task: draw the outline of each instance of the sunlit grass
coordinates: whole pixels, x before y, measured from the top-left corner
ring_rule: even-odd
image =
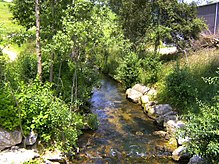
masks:
[[[0,26],[2,31],[4,35],[8,35],[6,34],[11,33],[17,31],[22,30],[25,28],[19,25],[15,22],[12,19],[12,14],[10,12],[9,8],[9,4],[11,4],[13,3],[3,2],[0,1]]]

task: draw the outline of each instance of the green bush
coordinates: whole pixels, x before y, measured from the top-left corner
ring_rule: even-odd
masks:
[[[37,80],[34,81],[27,86],[23,82],[20,86],[20,91],[15,95],[19,103],[19,106],[21,110],[21,114],[22,124],[25,134],[28,134],[32,130],[36,131],[39,135],[42,140],[46,142],[51,141],[51,139],[56,139],[57,143],[61,145],[61,147],[68,150],[72,145],[75,146],[78,137],[81,133],[80,129],[83,127],[83,119],[81,115],[75,113],[71,113],[68,106],[60,99],[53,96],[53,93],[51,89],[51,85],[47,83],[43,85]]]
[[[19,125],[18,109],[16,108],[16,104],[14,99],[11,93],[11,90],[8,83],[3,83],[2,81],[0,88],[0,126],[1,126],[7,129],[12,130],[16,129]]]
[[[129,52],[126,56],[121,59],[119,66],[116,71],[118,73],[115,76],[116,79],[122,82],[125,86],[127,88],[131,87],[134,83],[139,82],[139,75],[140,61],[138,57],[135,53]]]
[[[171,73],[167,76],[166,81],[166,85],[164,90],[162,94],[164,101],[166,101],[178,108],[180,111],[181,112],[195,103],[198,92],[196,88],[194,87],[196,82],[193,78],[188,67],[180,68],[181,67],[177,64],[176,66]]]
[[[51,89],[52,86],[48,83],[43,84],[37,80],[35,80],[28,84],[21,82],[19,85],[19,90],[14,94],[14,98],[12,89],[5,82],[3,87],[1,87],[0,92],[0,125],[4,128],[12,130],[18,128],[20,124],[20,119],[24,135],[30,134],[28,133],[33,130],[39,134],[40,139],[46,143],[50,143],[55,140],[56,145],[63,150],[68,152],[73,150],[76,146],[76,144],[78,137],[82,132],[81,131],[84,125],[83,116],[79,114],[70,112],[69,107],[65,102],[58,98],[53,95],[53,91]],[[15,100],[17,101],[18,105],[16,105]]]
[[[19,81],[23,81],[26,83],[36,78],[37,70],[37,60],[36,55],[28,53],[22,53],[18,56],[17,60],[10,62],[6,65],[5,71],[6,75],[8,81],[10,81],[13,88],[17,88],[18,87],[18,83]]]
[[[186,136],[191,139],[189,141],[186,145],[189,152],[193,155],[199,155],[207,159],[209,164],[210,163],[219,163],[219,158],[218,160],[219,152],[219,128],[218,130],[219,124],[219,93],[218,91],[216,95],[209,104],[205,103],[199,102],[200,113],[196,114],[191,114],[186,117],[187,118],[187,122],[186,127],[179,132],[179,135],[184,136]],[[217,87],[218,90],[219,84],[219,75],[218,77],[210,78],[207,79],[208,83],[214,83]]]
[[[8,64],[9,58],[6,56],[4,56],[0,54],[0,83],[4,78],[6,66],[7,62]],[[1,49],[0,52],[1,54]]]
[[[153,53],[149,53],[141,60],[140,69],[139,67],[140,73],[140,77],[142,85],[143,84],[153,84],[157,82],[158,80],[158,73],[160,72],[162,65],[162,64],[158,55],[154,55]]]

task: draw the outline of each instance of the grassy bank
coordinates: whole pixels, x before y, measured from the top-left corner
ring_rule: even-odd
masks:
[[[13,5],[13,3],[5,2],[1,2],[0,0],[0,22],[1,28],[3,32],[4,35],[7,35],[8,33],[12,33],[16,31],[22,30],[25,29],[21,26],[15,23],[12,19],[12,15],[9,10],[9,4],[12,5]]]
[[[178,58],[174,57],[168,59],[168,61],[163,61],[162,69],[159,73],[159,80],[154,85],[159,91],[158,99],[162,103],[169,103],[177,108],[180,112],[185,113],[193,111],[196,111],[196,106],[197,100],[210,101],[216,92],[214,87],[205,83],[204,78],[208,77],[212,77],[216,75],[217,68],[219,67],[219,60],[218,56],[219,54],[219,50],[215,49],[202,49],[195,52],[190,52],[186,55],[184,54],[178,55]]]
[[[21,31],[25,31],[25,28],[19,25],[12,19],[12,15],[10,12],[9,5],[13,5],[14,4],[10,2],[6,2],[0,1],[0,33],[2,40],[0,43],[0,47],[3,48],[8,49],[6,50],[14,52],[18,54],[25,49],[28,45],[20,46],[19,46],[12,41],[12,36],[21,32]]]

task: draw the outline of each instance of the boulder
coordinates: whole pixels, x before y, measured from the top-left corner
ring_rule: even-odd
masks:
[[[154,104],[155,106],[157,102],[152,101],[150,102],[146,103],[148,104],[142,104],[143,110],[144,108],[144,113],[148,114],[149,110],[152,108],[153,108]],[[153,112],[149,114],[151,114],[154,112],[150,111],[151,112]],[[153,110],[153,111],[154,111],[155,110]]]
[[[168,104],[162,104],[154,106],[155,113],[160,116],[160,115],[164,115],[164,114],[169,112],[173,110],[171,106]]]
[[[157,95],[157,90],[156,90],[153,88],[152,88],[148,91],[147,95],[151,97],[156,97]]]
[[[35,152],[34,151],[34,150],[18,149],[16,150],[7,150],[0,153],[0,163],[9,164],[19,164],[30,161],[31,160],[35,158],[38,158],[39,156],[39,154]]]
[[[162,115],[155,119],[156,124],[162,127],[165,127],[166,123],[170,120],[176,120],[177,118],[176,113],[177,115],[177,113],[173,111],[169,111],[171,112],[168,112],[163,115]]]
[[[141,97],[144,95],[142,93],[130,88],[128,89],[127,89],[126,93],[126,97],[132,101],[136,103],[139,103],[140,105],[141,101]]]
[[[157,117],[156,112],[153,107],[150,107],[147,112],[148,112],[148,115],[150,118],[155,120]]]
[[[143,94],[145,94],[149,92],[150,88],[147,87],[141,84],[136,84],[131,88]]]
[[[14,131],[8,131],[0,128],[0,151],[6,148],[8,148],[21,143],[22,141],[22,136],[21,132],[17,131],[18,130]]]
[[[184,143],[188,143],[190,140],[190,138],[186,136],[187,137],[181,137],[181,136],[177,138],[178,144],[179,145],[183,145]]]
[[[181,159],[179,158],[183,158],[181,157],[186,154],[183,152],[187,149],[183,146],[180,146],[172,152],[172,158],[174,161],[178,161]]]
[[[169,120],[165,125],[166,129],[169,134],[172,134],[176,132],[176,121],[174,120]]]
[[[206,163],[205,159],[204,159],[201,157],[197,155],[196,155],[191,158],[190,159],[188,164],[205,164]]]
[[[176,132],[176,130],[185,126],[185,123],[181,122],[183,121],[170,120],[166,122],[168,123],[165,124],[165,126],[167,130],[167,132],[171,134]]]
[[[149,97],[147,95],[143,95],[141,98],[141,102],[142,104],[146,104],[149,103]]]
[[[172,112],[172,109],[170,105],[168,104],[161,104],[159,105],[155,105],[151,108],[149,108],[148,112],[148,116],[153,119],[155,119],[161,116],[164,117],[166,113],[168,116],[169,114],[167,113]]]
[[[165,144],[165,147],[166,151],[171,152],[172,152],[176,149],[177,149],[178,144],[177,146],[177,140],[174,138],[170,138],[168,142],[168,143]]]
[[[29,135],[26,137],[24,141],[26,145],[30,146],[35,144],[36,143],[38,134],[33,131],[31,131]]]

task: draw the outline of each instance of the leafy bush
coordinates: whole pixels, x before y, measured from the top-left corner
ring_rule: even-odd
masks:
[[[1,82],[4,78],[5,71],[6,67],[6,62],[7,64],[9,60],[8,57],[4,56],[3,55],[2,57],[0,53],[0,80]],[[1,49],[0,52],[1,54]]]
[[[116,71],[117,71],[117,75],[116,73],[115,78],[123,83],[125,83],[124,84],[126,88],[131,87],[134,83],[139,82],[139,70],[140,64],[138,56],[134,53],[131,52],[126,55],[126,56],[121,59],[119,66]]]
[[[26,83],[36,78],[37,70],[37,59],[35,55],[30,53],[21,53],[16,60],[7,64],[5,69],[6,77],[7,75],[7,80],[10,81],[13,88],[17,88],[18,87],[18,83],[19,81],[23,81]]]
[[[153,53],[149,53],[141,60],[140,69],[139,67],[140,73],[140,75],[141,83],[146,84],[153,84],[157,82],[158,80],[158,74],[161,69],[162,65],[162,64],[158,55],[154,55]]]
[[[198,92],[194,85],[196,81],[193,78],[188,67],[180,68],[181,67],[177,64],[172,73],[169,74],[166,79],[166,85],[164,90],[163,92],[165,93],[161,93],[164,97],[163,96],[164,101],[166,101],[182,110],[189,107],[190,105],[195,103],[196,98],[198,94]]]
[[[37,80],[34,81],[27,86],[23,83],[20,86],[20,91],[16,95],[17,100],[18,100],[21,111],[21,116],[23,129],[25,134],[28,134],[32,130],[36,131],[40,136],[42,140],[48,142],[52,139],[56,139],[62,148],[69,149],[71,145],[75,146],[78,137],[81,133],[80,129],[83,127],[83,120],[81,115],[75,113],[71,113],[68,106],[60,99],[53,96],[53,92],[51,90],[51,85],[47,83],[43,85]]]
[[[19,125],[18,108],[17,110],[16,105],[13,96],[12,96],[10,88],[8,83],[1,83],[0,90],[0,126],[1,126],[7,129],[12,130],[18,127]]]
[[[210,162],[208,163],[219,163],[219,158],[218,160],[219,152],[219,129],[218,131],[219,123],[219,91],[209,104],[199,102],[200,113],[196,114],[191,114],[187,116],[188,121],[186,127],[180,132],[178,133],[182,136],[186,136],[190,138],[190,140],[186,145],[190,153],[196,155],[196,154],[201,156],[205,158]],[[213,78],[209,78],[207,79],[208,83],[214,83],[218,88],[219,86],[219,77],[215,77]]]
[[[19,89],[14,95],[15,97],[13,98],[13,94],[11,89],[5,82],[3,87],[1,87],[0,92],[0,125],[4,128],[12,130],[20,126],[19,119],[21,121],[22,128],[25,136],[32,130],[38,133],[41,140],[48,143],[55,141],[56,145],[65,151],[71,151],[76,147],[76,143],[78,136],[82,133],[80,129],[82,129],[84,125],[83,116],[79,114],[70,112],[69,107],[64,101],[57,97],[53,96],[53,92],[51,89],[51,84],[47,83],[43,84],[37,80],[36,80],[27,85],[22,82],[19,85]],[[18,106],[16,106],[15,100],[17,100]],[[19,110],[20,112],[20,117],[19,114]]]

